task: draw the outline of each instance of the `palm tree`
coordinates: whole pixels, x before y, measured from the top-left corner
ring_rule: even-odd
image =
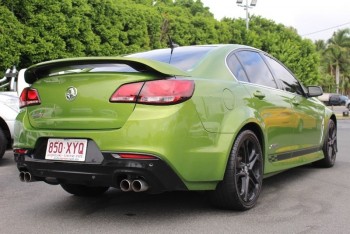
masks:
[[[327,46],[326,42],[323,40],[316,40],[315,43],[316,49],[318,52],[322,52],[326,50],[326,46]]]
[[[339,30],[333,34],[332,38],[329,39],[328,42],[327,48],[325,52],[325,55],[331,66],[331,75],[333,72],[333,68],[335,68],[336,88],[336,92],[339,93],[340,72],[345,70],[344,69],[348,66],[345,66],[349,63],[350,53],[350,29],[342,29],[344,30]]]

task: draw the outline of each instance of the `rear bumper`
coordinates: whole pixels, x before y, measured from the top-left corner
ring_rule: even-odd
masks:
[[[92,186],[106,186],[120,188],[120,182],[124,179],[141,179],[147,182],[150,193],[155,193],[167,191],[182,190],[187,190],[186,186],[171,168],[163,161],[159,159],[137,159],[124,159],[114,158],[110,152],[100,152],[93,141],[88,142],[87,160],[83,163],[79,162],[72,162],[49,160],[45,160],[45,143],[35,150],[29,150],[27,154],[23,155],[15,153],[15,158],[19,171],[29,171],[35,181],[57,181],[57,183],[65,183],[80,184]]]
[[[148,155],[154,155],[172,171],[176,174],[176,178],[180,178],[182,182],[188,190],[212,190],[216,188],[217,183],[223,179],[225,169],[227,160],[232,144],[233,134],[212,133],[205,130],[202,125],[193,103],[189,101],[177,105],[165,106],[152,106],[140,105],[136,108],[122,128],[118,129],[98,129],[94,130],[70,129],[53,130],[51,129],[35,129],[30,123],[28,119],[29,110],[20,112],[15,123],[15,132],[14,149],[32,149],[39,150],[41,140],[49,138],[76,139],[88,139],[96,143],[97,147],[96,154],[102,152],[104,154],[110,152],[123,153],[138,153]],[[41,161],[44,157],[40,158],[36,157],[36,152],[33,157],[29,156],[25,157],[24,161],[29,170],[33,166],[28,164],[41,163],[42,169],[54,162]],[[122,165],[113,158],[114,162],[105,157],[101,165],[107,165],[116,164],[118,169],[122,169]],[[162,181],[169,175],[163,175],[161,171],[154,177]],[[143,171],[147,171],[151,170],[152,174],[156,174],[156,169],[144,168]],[[93,161],[84,163],[92,166],[99,166]],[[125,163],[125,167],[130,171],[130,163]],[[84,169],[80,169],[77,173],[85,173]],[[135,165],[132,170],[140,170]],[[178,188],[177,184],[169,187]],[[70,173],[75,174],[73,168]],[[60,166],[63,162],[57,162]]]

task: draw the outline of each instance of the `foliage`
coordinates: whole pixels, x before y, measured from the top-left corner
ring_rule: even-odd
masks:
[[[5,7],[0,5],[0,50],[1,48],[0,57],[0,72],[4,71],[8,68],[15,64],[16,65],[20,63],[20,59],[21,53],[23,46],[22,46],[25,42],[23,35],[24,29],[23,31],[23,26],[12,13],[9,9]]]
[[[53,59],[81,56],[106,56],[126,54],[131,52],[167,47],[169,35],[174,42],[180,45],[191,45],[229,43],[245,44],[259,48],[271,54],[282,61],[295,73],[298,78],[306,84],[317,84],[320,78],[319,73],[320,53],[316,52],[316,47],[310,40],[304,40],[297,34],[296,30],[260,17],[251,16],[249,32],[245,28],[245,20],[226,18],[220,21],[216,20],[206,6],[199,0],[159,0],[155,1],[149,0],[49,0],[2,0],[0,7],[0,47],[2,52],[0,56],[0,72],[12,65],[16,65],[20,68],[27,67],[35,63]]]
[[[330,92],[342,93],[343,94],[348,95],[350,91],[349,89],[350,69],[350,29],[342,29],[335,32],[331,38],[327,42],[319,41],[315,43],[318,49],[319,54],[322,56],[321,64],[321,68],[322,82],[324,89]]]

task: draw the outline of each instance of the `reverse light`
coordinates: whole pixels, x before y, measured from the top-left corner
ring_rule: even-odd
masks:
[[[40,98],[37,90],[33,88],[28,87],[24,89],[23,90],[20,96],[19,101],[19,107],[22,108],[33,105],[37,105],[41,104]]]
[[[136,103],[162,105],[171,104],[175,104],[183,102],[191,98],[193,94],[194,90],[194,82],[191,80],[182,80],[168,79],[166,80],[159,80],[143,82],[126,84],[117,89],[110,99],[111,102],[123,102]]]

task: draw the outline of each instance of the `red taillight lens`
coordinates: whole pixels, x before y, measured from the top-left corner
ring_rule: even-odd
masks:
[[[159,80],[153,81],[146,82],[140,93],[138,100],[139,103],[160,104],[172,104],[182,102],[189,99],[192,95],[194,90],[194,82],[189,80]]]
[[[19,104],[20,108],[21,108],[32,105],[37,105],[41,104],[40,98],[37,90],[32,88],[24,88],[22,92],[19,99]]]
[[[182,102],[187,100],[192,97],[194,90],[194,82],[190,80],[181,80],[170,79],[166,80],[159,80],[144,82],[127,84],[122,86],[114,93],[110,99],[111,102],[127,102],[149,104],[174,104]]]
[[[122,86],[114,93],[110,99],[110,102],[136,102],[138,96],[143,84],[145,83],[141,82],[140,83],[136,83],[126,84]]]

